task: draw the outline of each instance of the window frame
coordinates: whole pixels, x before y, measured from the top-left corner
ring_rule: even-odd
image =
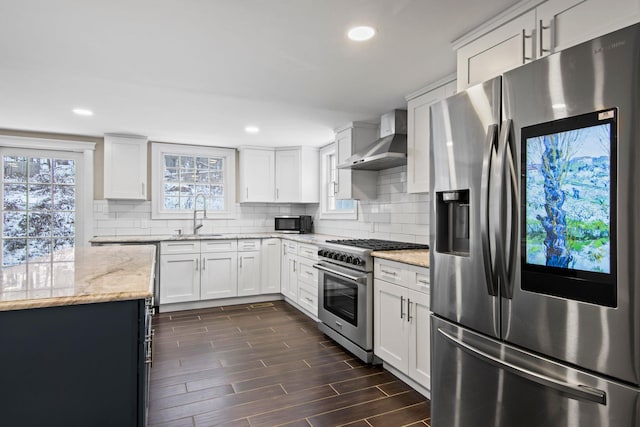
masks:
[[[213,211],[207,210],[207,219],[234,219],[236,214],[235,198],[236,190],[236,150],[227,148],[199,146],[151,142],[151,167],[152,171],[151,194],[151,219],[192,219],[194,210],[167,210],[163,208],[163,158],[165,154],[200,157],[219,157],[224,159],[223,179],[224,193],[223,197],[225,210],[221,211]]]
[[[64,156],[73,153],[78,153],[82,156],[76,167],[76,198],[75,239],[74,246],[90,246],[89,240],[93,237],[93,212],[94,180],[94,160],[95,142],[73,141],[69,140],[5,135],[0,135],[0,164],[5,153],[24,153],[31,156],[37,149],[47,156]],[[4,197],[4,190],[0,187],[0,197]]]
[[[358,201],[354,199],[350,199],[354,202],[353,208],[348,210],[344,209],[336,210],[329,209],[329,190],[339,184],[339,174],[337,169],[335,173],[338,181],[331,181],[330,161],[329,160],[330,156],[336,156],[336,164],[338,161],[338,144],[335,142],[320,148],[320,207],[319,218],[330,220],[358,220]]]

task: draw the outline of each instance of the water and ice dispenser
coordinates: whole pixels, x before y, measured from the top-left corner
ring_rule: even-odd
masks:
[[[442,191],[436,193],[436,252],[445,253],[461,256],[469,256],[469,189],[462,190]]]

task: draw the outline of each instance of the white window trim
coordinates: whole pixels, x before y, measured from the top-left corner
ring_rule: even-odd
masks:
[[[93,237],[93,217],[94,159],[95,143],[91,142],[50,139],[28,137],[0,135],[0,146],[10,148],[33,150],[44,150],[62,152],[74,152],[82,154],[82,163],[78,169],[77,176],[76,190],[80,195],[82,200],[81,205],[82,210],[77,209],[76,212],[80,211],[82,217],[82,221],[79,228],[76,228],[76,246],[90,246],[89,240]]]
[[[162,169],[163,161],[162,157],[164,153],[182,155],[224,158],[224,197],[225,211],[207,211],[207,219],[235,219],[236,215],[235,205],[236,184],[235,180],[236,176],[236,150],[227,148],[185,145],[164,143],[151,143],[152,170],[151,195],[151,219],[192,219],[193,211],[186,211],[170,212],[162,209],[162,186],[163,182]]]
[[[359,204],[357,200],[354,200],[354,209],[351,211],[330,211],[327,206],[328,192],[331,185],[328,174],[328,166],[327,159],[329,155],[338,155],[337,144],[335,142],[320,149],[320,205],[319,218],[327,220],[357,220],[358,216],[358,208]]]

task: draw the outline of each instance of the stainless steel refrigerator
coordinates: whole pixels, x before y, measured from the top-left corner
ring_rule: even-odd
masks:
[[[431,181],[431,300],[432,316],[431,387],[433,427],[500,426],[640,427],[640,25],[635,25],[538,60],[459,93],[431,107],[430,177]]]

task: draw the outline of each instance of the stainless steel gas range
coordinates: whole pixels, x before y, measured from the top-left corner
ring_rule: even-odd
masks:
[[[319,270],[319,288],[318,317],[321,321],[318,325],[320,330],[366,363],[373,363],[373,258],[370,254],[374,251],[412,249],[428,249],[428,245],[373,239],[356,239],[352,240],[329,240],[319,246],[319,262],[313,266]]]

